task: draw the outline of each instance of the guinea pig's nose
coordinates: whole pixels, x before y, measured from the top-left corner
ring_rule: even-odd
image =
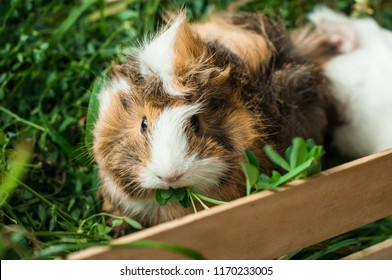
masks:
[[[180,180],[180,178],[185,174],[173,174],[175,175],[161,176],[156,176],[165,183],[169,185],[172,184],[173,184]]]

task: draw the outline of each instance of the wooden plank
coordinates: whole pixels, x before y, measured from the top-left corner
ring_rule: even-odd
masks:
[[[358,252],[343,258],[343,260],[392,260],[392,238],[385,241]]]
[[[392,214],[392,149],[384,152],[354,161],[323,172],[311,178],[294,182],[276,192],[263,192],[239,199],[211,209],[187,216],[177,220],[159,225],[118,239],[115,243],[125,243],[145,239],[163,241],[192,248],[200,252],[208,259],[273,259],[361,226]],[[69,255],[69,259],[178,259],[182,256],[160,249],[104,248],[92,248]]]

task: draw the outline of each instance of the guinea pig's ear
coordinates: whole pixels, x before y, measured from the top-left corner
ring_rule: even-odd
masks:
[[[339,53],[348,53],[354,50],[358,47],[358,41],[357,34],[352,26],[349,22],[337,21],[333,21],[323,20],[319,22],[317,27],[318,31],[325,35],[330,43],[335,46]]]
[[[182,95],[186,89],[179,80],[181,76],[190,71],[196,64],[200,64],[207,57],[207,48],[198,35],[191,30],[189,25],[186,20],[185,12],[182,11],[177,15],[168,23],[167,27],[151,40],[143,45],[140,49],[137,57],[139,62],[140,75],[145,76],[155,76],[161,81],[166,92],[172,95]]]
[[[183,20],[179,26],[173,45],[174,61],[174,68],[176,75],[180,76],[184,73],[189,71],[190,69],[194,68],[195,64],[199,64],[204,62],[208,57],[208,51],[206,46],[197,33],[192,31],[189,25],[186,20]]]
[[[359,40],[355,30],[350,19],[344,15],[322,6],[316,8],[309,16],[309,18],[315,25],[318,32],[326,37],[327,41],[331,44],[334,45],[338,53],[348,53],[356,49],[359,45]]]

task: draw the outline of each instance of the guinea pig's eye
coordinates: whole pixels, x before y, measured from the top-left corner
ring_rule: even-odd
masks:
[[[200,128],[200,124],[199,119],[196,115],[193,115],[190,120],[191,124],[192,128],[193,126],[194,131],[196,134],[199,133]]]
[[[141,132],[143,133],[147,130],[148,122],[146,116],[143,116],[141,124]]]

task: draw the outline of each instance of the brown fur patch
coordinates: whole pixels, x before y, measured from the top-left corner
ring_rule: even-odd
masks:
[[[330,59],[338,54],[336,46],[330,43],[325,35],[314,31],[312,25],[306,25],[305,27],[299,28],[295,30],[291,33],[291,37],[294,45],[299,53],[304,57],[308,59],[316,62],[320,65],[324,65]]]
[[[248,29],[245,26],[233,24],[229,15],[225,14],[220,15],[216,14],[211,16],[205,23],[197,23],[192,25],[192,27],[201,37],[205,41],[215,41],[222,45],[237,55],[253,71],[263,64],[267,65],[274,53],[274,47],[268,42],[267,38]],[[259,25],[260,30],[264,29],[262,18],[260,18]]]

